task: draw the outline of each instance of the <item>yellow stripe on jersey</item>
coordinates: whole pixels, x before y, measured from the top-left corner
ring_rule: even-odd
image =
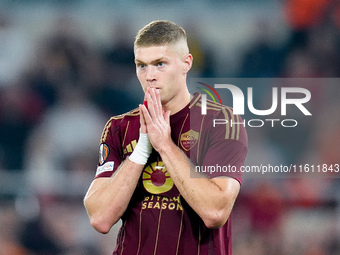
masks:
[[[136,139],[135,141],[134,139],[131,143],[133,151],[135,147],[136,147],[137,143]]]
[[[107,133],[108,133],[112,124],[111,120],[119,120],[125,117],[126,116],[138,116],[139,114],[139,108],[138,108],[131,111],[130,112],[115,116],[111,117],[106,123],[103,130],[100,140],[100,143],[104,143],[105,142],[107,137]]]
[[[227,111],[230,114],[231,118],[228,122],[231,123],[227,126],[231,128],[231,134],[229,135],[229,139],[238,140],[239,140],[240,130],[240,118],[238,115],[234,115],[231,107],[226,107],[222,110],[226,118],[228,117]],[[227,136],[226,134],[226,139],[228,139]]]
[[[237,135],[235,139],[238,140],[240,139],[239,135],[240,137],[240,125],[239,124],[235,125],[237,126]],[[240,122],[241,120],[240,116],[239,115],[235,115],[236,119],[237,117],[237,122]]]
[[[104,143],[106,140],[108,132],[112,124],[112,120],[118,120],[124,118],[126,116],[138,116],[140,114],[139,109],[140,108],[137,108],[131,111],[130,112],[115,116],[111,117],[107,122],[104,127],[101,137],[100,143]],[[124,138],[125,140],[126,132],[125,134]]]
[[[130,121],[128,121],[127,125],[123,139],[122,145],[124,146],[125,142],[125,140],[127,133],[129,127]]]
[[[184,210],[182,210],[181,219],[180,227],[179,229],[178,238],[176,251],[176,255],[178,255],[180,241],[181,237],[182,229],[183,222]]]
[[[226,123],[226,130],[225,139],[230,139],[230,126],[228,125],[229,121],[228,119],[228,115],[225,108],[222,108],[222,113],[223,113],[226,120],[228,120],[228,123]]]
[[[189,109],[193,107],[201,98],[201,94],[195,99],[194,103],[193,101],[192,103],[189,107]]]
[[[137,108],[125,114],[125,116],[136,116],[140,115],[139,108]]]
[[[124,230],[123,234],[124,232],[123,237],[122,243],[121,247],[122,247],[120,255],[124,254],[123,253],[124,247],[125,238],[126,234],[125,226],[126,228],[126,222],[128,221],[125,221],[125,222],[122,227],[123,231]]]
[[[238,115],[234,115],[231,107],[225,106],[216,105],[216,104],[209,100],[207,100],[207,110],[220,111],[223,113],[224,117],[228,122],[226,124],[226,130],[225,139],[228,139],[239,140],[240,130],[240,124],[234,124],[240,122],[240,118]],[[202,101],[198,102],[196,100],[196,104],[198,107],[202,107],[201,102]],[[230,119],[229,117],[230,114]]]
[[[182,134],[182,131],[184,127],[186,121],[189,115],[190,114],[187,114],[182,124],[182,126],[179,134],[181,134]],[[181,136],[179,135],[178,140],[178,141],[177,145],[180,146],[180,140]]]
[[[221,110],[219,109],[223,108],[227,106],[219,105],[214,103],[210,100],[207,100],[206,104],[213,108]]]
[[[208,109],[212,110],[219,111],[223,109],[224,108],[229,108],[225,106],[212,105],[207,102],[207,111]],[[201,103],[197,103],[197,106],[200,107],[202,106]]]
[[[154,255],[156,255],[157,251],[158,243],[159,236],[160,226],[162,214],[163,207],[161,206],[160,212],[159,215],[157,230],[156,239],[154,250]],[[163,206],[163,202],[162,200],[162,204]]]
[[[100,143],[104,143],[106,140],[108,132],[112,124],[111,120],[114,118],[110,118],[106,124],[105,124],[101,137]]]
[[[140,108],[135,108],[137,109],[134,109],[126,113],[112,117],[111,119],[118,120],[124,118],[126,116],[138,116],[140,114],[139,109]]]
[[[200,150],[200,140],[203,128],[204,118],[205,120],[205,115],[204,115],[201,121],[201,125],[199,135],[198,141],[197,152],[197,158],[201,157],[200,156],[199,154]]]
[[[141,244],[142,232],[142,226],[141,221],[142,223],[142,218],[143,206],[142,206],[140,211],[139,218],[139,238],[138,245],[138,249],[136,254],[139,254]]]
[[[131,143],[130,145],[129,143],[126,147],[126,151],[127,149],[126,153],[131,153],[132,151]]]

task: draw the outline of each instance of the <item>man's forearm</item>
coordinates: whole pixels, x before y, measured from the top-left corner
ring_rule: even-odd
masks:
[[[223,224],[228,218],[239,190],[239,185],[236,180],[229,178],[208,179],[207,177],[193,171],[193,167],[186,155],[173,143],[165,148],[165,149],[160,151],[161,157],[174,183],[184,198],[193,209],[200,216],[207,226],[214,227],[218,227]],[[232,187],[230,187],[235,184],[236,190]]]
[[[98,232],[107,233],[114,224],[118,221],[125,211],[129,203],[137,184],[144,166],[133,162],[128,159],[126,159],[117,170],[113,176],[109,178],[99,178],[93,181],[84,199],[84,204],[87,210],[92,225]]]
[[[199,178],[191,178],[191,165],[189,160],[179,147],[174,144],[171,138],[170,115],[170,110],[165,111],[161,103],[159,90],[153,88],[149,88],[146,93],[146,99],[148,103],[148,109],[144,106],[140,107],[140,111],[147,129],[150,141],[153,147],[160,155],[174,183],[181,194],[191,207],[201,218],[207,227],[219,227],[223,225],[228,218],[241,185],[234,179],[230,178],[222,178],[208,179],[207,177],[197,176]]]

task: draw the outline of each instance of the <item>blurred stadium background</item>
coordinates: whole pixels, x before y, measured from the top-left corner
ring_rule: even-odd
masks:
[[[190,77],[315,77],[319,78],[340,77],[340,0],[176,0],[172,1],[132,0],[58,0],[0,0],[0,255],[60,255],[112,254],[119,225],[107,235],[96,233],[90,225],[81,201],[94,175],[97,161],[99,136],[105,123],[110,116],[122,113],[137,106],[143,96],[135,75],[132,46],[136,31],[152,20],[169,19],[181,25],[187,30],[195,64]],[[340,255],[340,183],[338,178],[296,178],[245,180],[233,214],[234,255],[288,255]],[[283,140],[279,133],[264,129],[249,129],[249,154],[247,160],[249,164],[263,160],[274,163],[340,163],[340,90],[335,86],[328,90],[316,83],[310,85],[317,113],[300,136]]]

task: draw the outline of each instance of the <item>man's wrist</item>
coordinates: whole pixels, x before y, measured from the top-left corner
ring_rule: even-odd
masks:
[[[138,164],[145,165],[152,151],[152,146],[149,140],[148,134],[140,133],[140,136],[137,144],[132,153],[129,157],[130,161],[134,162]]]
[[[167,151],[169,151],[173,149],[178,148],[178,147],[173,141],[170,137],[169,139],[168,139],[164,141],[161,142],[163,143],[158,143],[157,147],[155,147],[155,149],[161,156],[163,153],[167,153]]]

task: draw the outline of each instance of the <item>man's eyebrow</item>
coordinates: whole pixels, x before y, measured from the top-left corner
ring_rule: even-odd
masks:
[[[167,60],[167,58],[166,57],[163,57],[159,58],[155,60],[154,60],[150,63],[156,63],[161,62]]]
[[[166,57],[162,57],[151,61],[150,63],[153,64],[158,63],[164,61],[168,60],[167,59]],[[144,62],[138,59],[135,59],[135,63],[141,64],[145,64]]]

